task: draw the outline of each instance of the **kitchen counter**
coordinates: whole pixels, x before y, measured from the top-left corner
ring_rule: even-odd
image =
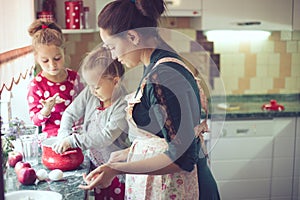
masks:
[[[300,94],[276,94],[274,95],[235,95],[223,97],[213,97],[212,100],[211,116],[215,119],[219,118],[229,120],[240,119],[238,120],[245,119],[271,119],[277,117],[300,117]],[[271,99],[277,100],[277,103],[283,105],[285,109],[282,111],[265,111],[261,109],[263,104],[268,104]],[[218,103],[225,103],[239,107],[238,109],[228,110],[224,110],[217,107]]]
[[[88,173],[90,166],[90,161],[86,156],[83,162],[78,169],[70,171],[65,171],[64,173],[63,180],[55,182],[44,182],[46,181],[39,182],[34,185],[22,185],[17,179],[16,174],[13,167],[8,168],[6,174],[6,178],[5,182],[6,192],[9,192],[19,190],[39,190],[54,191],[59,193],[63,195],[63,200],[82,200],[87,199],[88,192],[78,188],[79,184],[83,183],[82,174],[84,173]],[[39,163],[39,164],[33,167],[36,171],[40,169],[45,169],[49,172],[50,171],[43,164]]]

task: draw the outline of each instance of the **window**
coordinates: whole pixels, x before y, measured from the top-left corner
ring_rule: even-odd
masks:
[[[11,50],[16,49],[27,46],[31,44],[31,39],[27,32],[28,27],[32,23],[35,18],[34,7],[34,0],[27,0],[23,1],[17,0],[1,0],[0,13],[0,28],[1,26],[0,37],[1,40],[0,45],[0,53],[2,53]]]

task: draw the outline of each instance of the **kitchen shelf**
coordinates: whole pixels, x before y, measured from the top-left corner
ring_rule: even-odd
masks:
[[[62,29],[62,32],[65,34],[72,34],[87,33],[93,33],[98,31],[95,29]]]

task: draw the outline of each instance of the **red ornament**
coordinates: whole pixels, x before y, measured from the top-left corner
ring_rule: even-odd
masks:
[[[264,104],[261,109],[263,110],[274,111],[282,111],[284,110],[284,106],[279,104],[277,104],[277,101],[272,99],[271,101],[270,99],[270,104]]]

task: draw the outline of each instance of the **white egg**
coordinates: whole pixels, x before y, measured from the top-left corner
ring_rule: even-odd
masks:
[[[57,181],[63,178],[63,172],[61,170],[57,169],[50,171],[48,177],[49,175],[49,179],[53,181]]]
[[[38,180],[42,181],[47,179],[48,178],[48,174],[46,170],[44,169],[39,169],[36,173],[37,179],[38,177]]]

